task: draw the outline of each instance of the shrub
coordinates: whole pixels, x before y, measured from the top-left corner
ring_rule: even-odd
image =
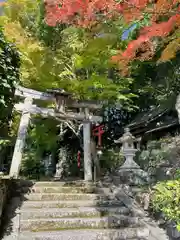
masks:
[[[40,176],[44,174],[44,167],[42,161],[41,163],[41,159],[37,154],[37,153],[35,149],[31,149],[33,150],[24,153],[23,155],[23,159],[21,169],[21,174],[26,177],[30,179],[39,179]]]
[[[167,147],[165,148],[162,147],[162,142],[160,141],[150,141],[147,145],[147,149],[142,151],[137,154],[136,161],[142,168],[150,173],[154,173],[155,168],[160,164],[163,162],[168,162],[168,161],[170,157],[170,151]]]
[[[178,174],[177,170],[180,169],[180,149],[179,145],[180,141],[180,137],[178,136],[174,136],[176,137],[165,137],[161,139],[158,141],[152,141],[148,142],[146,150],[144,150],[138,153],[136,157],[136,161],[144,170],[148,172],[152,175],[154,176],[156,181],[162,180],[173,179],[178,178],[174,175],[178,175]]]
[[[178,231],[180,231],[180,179],[176,179],[178,180],[171,180],[158,183],[155,185],[154,190],[152,196],[152,205],[154,210],[163,212],[167,220],[172,220],[176,222]]]
[[[100,162],[101,168],[108,172],[113,172],[118,167],[122,165],[124,161],[124,157],[122,153],[122,152],[119,151],[119,148],[117,152],[115,149],[109,149],[104,151],[103,152],[103,153],[100,158]]]

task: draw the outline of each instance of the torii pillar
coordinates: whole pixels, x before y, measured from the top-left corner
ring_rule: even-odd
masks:
[[[86,108],[85,110],[85,114],[86,118],[83,122],[83,135],[84,153],[84,180],[88,182],[93,180],[92,171],[92,165],[91,148],[91,123],[89,119],[89,109]]]
[[[18,134],[14,150],[11,166],[9,176],[17,179],[19,175],[22,159],[23,151],[25,144],[28,127],[30,120],[30,114],[28,111],[28,107],[32,105],[33,101],[33,99],[31,98],[25,98],[24,102],[25,106],[25,109],[27,106],[27,110],[23,110],[22,114],[18,131]]]

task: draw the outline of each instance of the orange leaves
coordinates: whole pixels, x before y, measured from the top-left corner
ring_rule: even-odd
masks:
[[[123,6],[124,4],[124,8],[128,8],[126,7],[130,8],[131,7],[132,8],[133,7],[137,9],[143,10],[147,5],[149,2],[149,0],[131,0],[127,1],[124,1]]]
[[[119,15],[123,16],[125,21],[129,23],[129,22],[143,18],[143,13],[147,12],[152,14],[152,22],[156,22],[161,15],[165,15],[170,14],[171,10],[176,11],[177,9],[177,3],[179,3],[179,0],[157,0],[154,5],[150,4],[153,1],[149,0],[135,0],[123,1],[119,3],[115,0],[45,0],[46,10],[46,22],[50,25],[55,25],[59,23],[66,23],[84,26],[88,27],[88,24],[93,26],[94,22],[101,22],[108,18]],[[175,14],[179,14],[177,11]]]
[[[140,48],[146,44],[151,42],[151,38],[156,37],[164,37],[170,34],[174,27],[176,22],[174,17],[171,18],[167,21],[169,22],[165,22],[159,23],[160,24],[155,23],[151,26],[147,27],[145,27],[140,31],[140,35],[137,39],[132,41],[128,44],[127,48],[122,54],[122,58],[130,59],[129,60],[129,61],[134,59],[137,58],[137,52]]]
[[[141,36],[136,40],[134,40],[129,43],[126,50],[123,53],[121,52],[115,56],[112,57],[111,60],[113,63],[117,63],[122,72],[125,73],[124,70],[124,69],[128,69],[128,66],[130,62],[136,59],[143,61],[148,60],[152,58],[154,54],[154,48],[152,43],[147,36]],[[126,73],[127,75],[127,70]]]
[[[149,38],[145,36],[141,36],[136,40],[134,40],[129,43],[126,50],[123,52],[122,57],[129,59],[129,60],[134,58],[136,55],[137,48],[138,50],[139,48],[141,45],[141,44],[149,41]]]
[[[179,3],[179,0],[158,0],[154,6],[154,8],[155,12],[159,14],[159,15],[161,14],[165,14],[172,10],[175,6],[175,5]]]
[[[173,1],[171,0],[158,0],[154,6],[154,8],[155,12],[159,14],[163,14],[165,13],[172,8],[173,4]]]
[[[92,25],[99,19],[105,17],[112,16],[118,12],[122,10],[121,5],[114,0],[93,0],[95,1],[89,0],[54,0],[53,4],[50,0],[46,2],[46,20],[47,24],[55,26],[58,23],[69,23],[73,24],[87,27]]]
[[[176,24],[176,20],[177,20],[174,15],[173,17],[172,17],[166,22],[158,23],[160,24],[155,23],[148,27],[144,27],[140,32],[140,34],[147,36],[148,38],[157,37],[164,37],[170,34],[171,32],[174,28]]]
[[[177,52],[180,51],[180,38],[178,39],[176,39],[169,43],[166,47],[162,53],[160,58],[158,62],[163,62],[173,59],[176,55]]]
[[[121,66],[123,69],[127,67],[131,61],[137,59],[141,61],[149,60],[154,57],[155,51],[152,40],[155,37],[168,37],[172,33],[173,33],[175,29],[180,28],[180,6],[175,8],[175,4],[179,3],[179,0],[158,0],[156,4],[154,4],[153,9],[155,10],[149,11],[152,14],[150,23],[151,22],[150,26],[144,27],[139,31],[139,35],[136,40],[131,41],[128,45],[125,51],[119,56],[115,56],[112,61],[117,63],[121,62]],[[159,61],[164,61],[175,57],[176,53],[180,48],[179,38],[176,39],[169,43],[169,44],[162,53],[161,57]],[[155,21],[160,17],[165,16],[170,18],[166,21],[160,22]],[[131,20],[133,17],[131,15]]]
[[[159,58],[158,62],[163,62],[173,59],[175,57],[177,52],[180,51],[180,28],[178,29],[172,34],[171,39],[173,40],[167,41],[167,42],[164,50],[162,51],[160,59]]]
[[[150,11],[153,15],[152,16],[152,21],[154,22],[158,21],[161,16],[171,16],[178,13],[178,11],[177,4],[180,3],[180,1],[178,0],[157,0],[157,1],[154,5]]]
[[[46,6],[46,22],[51,25],[55,25],[60,22],[67,23],[84,26],[93,25],[94,22],[98,21],[102,21],[108,18],[112,18],[119,15],[121,12],[123,15],[125,20],[128,22],[142,17],[142,12],[149,2],[149,0],[135,0],[123,1],[119,3],[115,0],[56,0],[52,1],[48,0],[45,0]]]
[[[143,18],[143,16],[142,12],[138,9],[134,8],[128,8],[130,9],[125,9],[123,12],[123,17],[126,23],[130,23],[134,21],[135,20],[139,20]]]

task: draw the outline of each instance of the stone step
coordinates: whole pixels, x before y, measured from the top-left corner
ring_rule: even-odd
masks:
[[[54,186],[42,186],[35,185],[31,187],[26,186],[21,188],[21,192],[24,193],[91,193],[95,192],[95,188],[91,187],[87,188],[88,187],[65,187],[60,185]]]
[[[30,232],[25,232],[21,233],[18,239],[19,240],[88,240],[135,240],[139,239],[144,240],[149,240],[149,230],[146,228],[137,228],[139,229],[133,228],[129,228],[127,229],[115,229],[117,230],[111,229],[106,229],[108,230],[101,229],[95,230],[91,229],[90,231],[89,229],[83,230],[68,230],[53,232],[38,232],[34,233]],[[6,240],[13,240],[12,239],[8,238],[10,239],[3,239]]]
[[[81,200],[85,201],[90,200],[110,200],[111,198],[111,196],[107,196],[98,194],[94,194],[72,193],[32,193],[23,195],[22,194],[22,198],[27,200],[36,201],[60,200],[65,200],[63,201],[72,200]]]
[[[131,212],[125,207],[119,207],[121,208],[113,207],[79,207],[77,208],[48,208],[34,209],[28,210],[30,209],[24,209],[20,211],[21,219],[24,220],[42,218],[67,218],[72,217],[70,218],[77,217],[82,217],[80,218],[87,217],[98,217],[107,216],[111,214],[120,214],[127,215]]]
[[[53,218],[47,219],[36,219],[22,220],[20,224],[21,228],[21,231],[30,231],[34,232],[45,231],[54,231],[72,229],[106,229],[110,228],[114,229],[117,228],[134,227],[138,227],[142,226],[140,219],[136,217],[130,217],[123,215],[114,215],[114,216],[98,218],[63,218],[51,219]]]
[[[35,181],[31,180],[33,181],[27,180],[20,180],[19,182],[19,186],[24,187],[40,186],[47,187],[55,187],[59,186],[63,187],[61,186],[68,187],[82,187],[87,186],[87,182],[83,181],[85,180],[69,181],[70,180],[64,181]],[[94,186],[97,184],[92,182],[93,183],[88,183],[88,187],[90,184],[90,186]]]
[[[88,230],[90,229],[82,230],[66,230],[54,232],[48,232],[50,231],[44,232],[26,232],[20,233],[19,237],[14,239],[12,235],[6,236],[2,239],[5,240],[17,240],[15,239],[22,240],[88,240],[135,240],[139,239],[144,240],[149,240],[149,230],[146,228],[137,228],[139,229],[133,228],[129,228],[127,229],[115,229],[117,230],[112,229],[108,229],[106,230],[102,229],[94,230],[95,229]]]
[[[112,206],[120,207],[124,206],[124,204],[118,200],[106,200],[102,201],[90,200],[85,201],[79,200],[71,200],[65,201],[61,200],[49,201],[51,200],[45,201],[24,201],[20,198],[19,197],[15,197],[14,199],[13,197],[10,204],[13,209],[14,209],[18,208],[20,205],[21,209],[27,209],[27,208],[31,211],[34,207],[34,209],[47,208],[69,208],[88,207],[97,207],[101,206],[105,207]]]
[[[37,181],[36,180],[35,185],[40,186],[58,186],[56,185],[67,186],[65,187],[70,186],[87,186],[87,184],[90,185],[88,184],[93,185],[95,185],[95,183],[93,182],[88,183],[84,180],[80,180],[74,181],[69,180],[65,181]]]

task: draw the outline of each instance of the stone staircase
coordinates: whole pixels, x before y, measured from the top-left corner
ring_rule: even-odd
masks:
[[[36,182],[30,187],[28,182],[22,183],[21,182],[19,196],[14,197],[9,204],[7,218],[6,230],[2,239],[5,240],[56,240],[103,240],[146,239],[150,239],[149,234],[149,230],[146,225],[142,222],[142,218],[141,214],[130,209],[120,200],[115,199],[112,194],[108,194],[94,186],[89,187],[85,186],[83,182],[73,182],[69,183],[55,182]]]

